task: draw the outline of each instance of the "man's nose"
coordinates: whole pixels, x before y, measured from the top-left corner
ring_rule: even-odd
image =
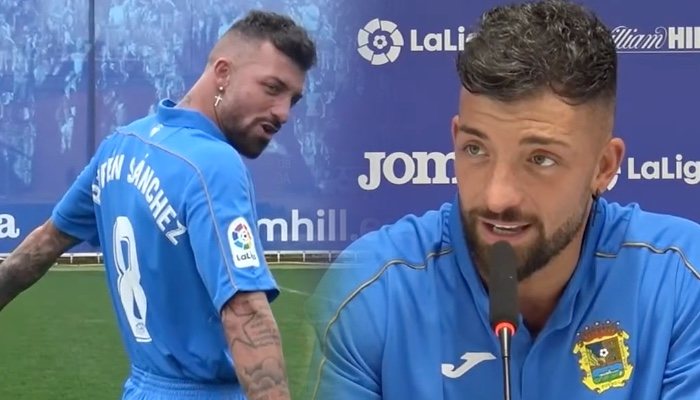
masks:
[[[489,182],[486,183],[485,192],[486,207],[492,212],[500,214],[511,208],[516,208],[520,206],[523,198],[522,189],[522,182],[519,182],[517,177],[512,168],[498,166],[494,171]]]
[[[282,100],[276,103],[271,112],[275,119],[281,124],[285,124],[288,120],[291,108],[290,102]]]

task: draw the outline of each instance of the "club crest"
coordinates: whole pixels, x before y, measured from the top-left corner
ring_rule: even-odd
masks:
[[[583,373],[582,383],[591,390],[599,394],[611,388],[623,387],[630,378],[632,373],[633,367],[629,362],[630,353],[627,344],[628,334],[620,328],[620,324],[607,321],[603,323],[596,323],[592,326],[586,327],[577,334],[577,341],[572,352],[578,356],[579,365]]]

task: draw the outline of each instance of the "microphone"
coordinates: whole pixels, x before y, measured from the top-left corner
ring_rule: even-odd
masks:
[[[501,352],[504,377],[503,383],[504,395],[505,400],[511,400],[510,367],[510,349],[511,339],[516,331],[518,320],[517,281],[517,258],[514,250],[508,242],[499,241],[490,248],[489,257],[489,281],[490,324],[499,340]]]

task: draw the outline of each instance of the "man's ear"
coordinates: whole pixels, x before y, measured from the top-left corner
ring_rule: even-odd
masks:
[[[213,64],[213,69],[217,87],[222,87],[226,88],[228,86],[232,70],[231,62],[224,58],[217,58]]]
[[[460,116],[456,115],[452,118],[451,123],[451,129],[453,144],[453,146],[456,146],[456,143],[457,135],[459,131],[459,117]]]
[[[602,155],[599,160],[598,171],[592,183],[592,190],[594,194],[601,194],[606,191],[611,182],[615,179],[623,159],[625,152],[625,142],[620,138],[612,138],[604,147]]]

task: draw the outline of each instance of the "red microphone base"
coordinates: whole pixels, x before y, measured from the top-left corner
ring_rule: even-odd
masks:
[[[504,377],[503,381],[504,387],[504,400],[511,400],[510,368],[510,355],[511,339],[515,332],[515,326],[508,322],[501,322],[496,325],[494,329],[499,341],[501,349],[502,361]]]

